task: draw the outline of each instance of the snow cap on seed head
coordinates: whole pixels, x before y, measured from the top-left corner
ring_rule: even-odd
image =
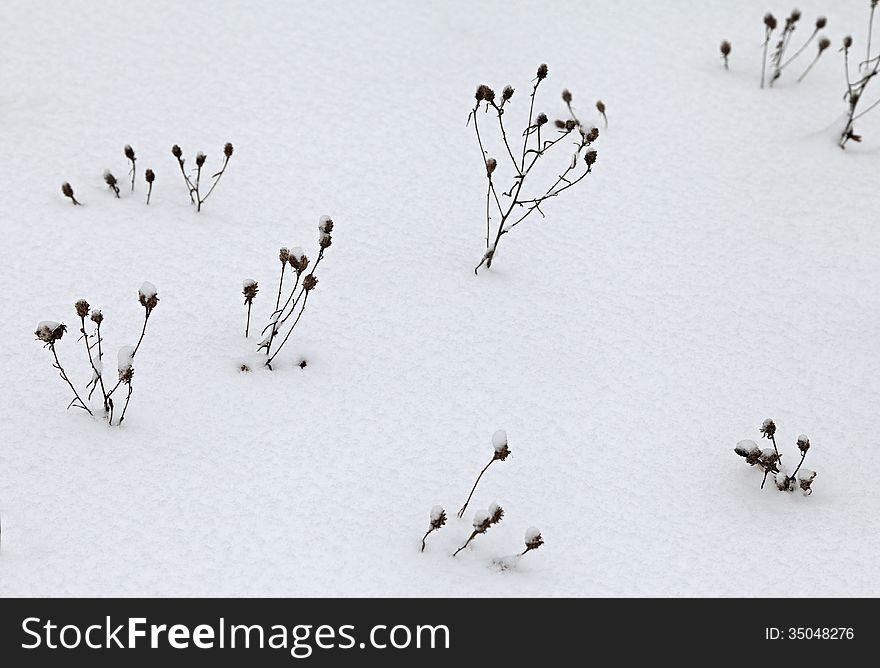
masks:
[[[495,452],[494,455],[494,459],[499,459],[504,461],[510,453],[506,431],[502,429],[498,429],[493,435],[492,440],[492,444]]]
[[[446,523],[447,517],[444,508],[440,505],[436,505],[431,509],[430,516],[430,530],[436,530],[442,527]]]
[[[148,314],[155,308],[159,300],[155,285],[148,281],[145,281],[141,286],[139,290],[139,303],[144,306]]]

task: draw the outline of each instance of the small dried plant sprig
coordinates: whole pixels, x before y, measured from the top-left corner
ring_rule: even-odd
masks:
[[[497,504],[493,503],[489,508],[488,512],[484,511],[477,511],[473,521],[473,530],[469,537],[462,546],[455,551],[452,556],[454,557],[469,545],[472,540],[477,536],[485,533],[492,526],[500,522],[503,517],[504,513],[503,509]]]
[[[864,98],[865,91],[868,85],[880,72],[880,50],[872,58],[870,50],[870,41],[877,2],[872,1],[869,19],[868,37],[869,42],[866,60],[861,63],[859,67],[860,76],[855,80],[851,78],[849,60],[849,51],[853,43],[852,36],[845,36],[843,44],[844,59],[847,89],[843,97],[847,104],[847,120],[839,140],[839,146],[845,149],[847,144],[850,140],[860,142],[862,137],[854,131],[855,122],[880,104],[880,99],[876,100],[866,108],[859,110],[859,105]]]
[[[721,56],[723,60],[725,70],[729,70],[729,64],[728,60],[732,49],[731,43],[727,40],[721,41],[720,50]]]
[[[760,86],[763,90],[765,83],[765,77],[768,49],[769,43],[773,32],[777,26],[777,19],[770,13],[765,14],[763,21],[765,28],[765,37],[763,45],[763,54]]]
[[[90,306],[84,298],[76,302],[75,307],[76,312],[81,322],[81,338],[84,342],[89,363],[93,371],[93,377],[89,384],[85,388],[93,387],[89,394],[89,399],[95,389],[99,387],[102,394],[104,410],[105,415],[109,413],[109,402],[108,395],[103,378],[103,366],[99,356],[97,363],[92,353],[92,349],[95,344],[91,344],[89,340],[90,336],[86,329],[86,318],[90,316]],[[97,313],[98,321],[96,324],[96,336],[99,336],[98,328],[103,318],[99,310]]]
[[[44,343],[44,347],[48,347],[54,357],[53,367],[58,371],[60,376],[68,386],[72,392],[74,397],[67,406],[68,411],[73,405],[86,411],[89,415],[93,415],[93,413],[86,403],[83,401],[75,387],[67,375],[59,359],[55,345],[63,336],[67,329],[66,325],[52,321],[44,321],[39,323],[35,331],[35,335],[38,340]]]
[[[511,453],[508,446],[507,436],[504,430],[498,429],[493,436],[492,441],[494,450],[492,459],[489,462],[480,472],[465,502],[457,514],[460,519],[463,516],[478,484],[482,476],[495,461],[504,461]]]
[[[61,190],[64,196],[71,200],[73,205],[81,205],[81,203],[75,198],[74,193],[72,186],[68,182],[64,182],[61,187]]]
[[[136,158],[135,153],[133,149],[130,145],[126,144],[123,151],[125,156],[131,163],[131,168],[129,174],[131,178],[131,191],[134,192],[135,185],[136,171]]]
[[[524,538],[526,548],[519,556],[521,557],[530,551],[540,548],[544,543],[540,530],[535,527],[530,527],[526,530]]]
[[[597,100],[596,105],[597,110],[603,118],[605,128],[609,127],[608,126],[608,120],[606,112],[606,106],[602,100]]]
[[[145,171],[145,179],[148,185],[148,191],[146,197],[146,204],[149,205],[150,201],[153,184],[155,180],[155,175],[152,169],[148,168]]]
[[[447,517],[443,506],[437,505],[432,508],[429,519],[429,527],[422,539],[420,552],[424,552],[426,548],[426,541],[429,535],[434,531],[438,530],[444,526],[447,520]]]
[[[257,281],[250,279],[245,279],[243,282],[243,288],[242,292],[244,296],[244,304],[247,305],[247,314],[245,336],[248,337],[249,333],[249,326],[252,304],[255,297],[259,289]]]
[[[108,186],[115,194],[116,198],[120,198],[120,191],[117,180],[113,174],[107,169],[104,173],[104,181]]]
[[[201,173],[206,161],[206,155],[200,151],[196,156],[196,174],[194,180],[187,174],[185,167],[185,158],[183,158],[182,150],[176,143],[172,148],[172,155],[176,158],[190,196],[192,204],[196,206],[199,213],[203,204],[210,196],[222,177],[234,152],[234,146],[228,142],[223,147],[224,161],[220,170],[210,177],[213,181],[206,194],[201,195]]]
[[[773,444],[773,448],[762,449],[753,441],[748,439],[739,441],[734,449],[736,453],[745,459],[747,464],[751,466],[758,466],[764,473],[761,488],[763,488],[769,475],[774,473],[774,479],[777,489],[781,491],[793,491],[796,486],[796,482],[800,482],[800,487],[807,495],[812,493],[811,484],[816,475],[815,471],[802,470],[802,466],[810,446],[809,438],[801,433],[797,440],[797,446],[801,454],[801,459],[793,473],[788,474],[781,462],[782,457],[777,448],[775,438],[776,426],[773,420],[767,419],[763,423],[760,429],[763,438],[768,438]]]
[[[545,113],[535,114],[535,101],[539,85],[548,77],[548,67],[544,63],[538,68],[530,96],[528,121],[522,134],[523,142],[521,149],[514,153],[504,120],[507,104],[513,96],[514,88],[506,85],[499,104],[494,91],[488,85],[479,85],[475,95],[476,102],[468,117],[468,124],[472,119],[487,179],[486,198],[486,250],[480,262],[475,268],[475,275],[483,265],[490,269],[501,238],[535,211],[544,216],[541,206],[545,200],[558,195],[579,182],[591,172],[597,153],[583,150],[598,138],[598,129],[583,127],[571,108],[571,94],[567,89],[562,94],[571,117],[568,121],[555,124],[556,138],[542,140],[542,131],[549,124]],[[533,167],[553,146],[576,136],[575,151],[568,166],[554,183],[542,195],[532,198],[523,197],[523,187]],[[486,154],[479,124],[479,113],[482,108],[486,113],[493,112],[497,120],[502,143],[514,172],[513,182],[509,189],[500,194],[494,182],[498,161]],[[498,222],[494,236],[491,232],[493,203],[497,210]],[[581,164],[585,166],[582,174],[576,176],[572,174]]]
[[[781,75],[785,52],[788,47],[793,33],[801,17],[800,10],[794,9],[786,19],[782,31],[771,58],[771,63],[773,70],[769,85],[772,87],[775,82]]]
[[[306,271],[310,265],[309,259],[300,248],[288,249],[283,247],[279,252],[279,260],[282,264],[276,308],[270,317],[270,321],[262,331],[263,338],[258,347],[258,351],[264,351],[266,355],[265,367],[272,370],[272,362],[287,342],[300,321],[311,293],[315,288],[318,282],[315,272],[323,259],[325,253],[332,244],[332,233],[334,229],[334,221],[326,215],[319,218],[318,229],[318,255],[307,274]],[[283,304],[281,298],[284,293],[285,256],[295,275],[293,286],[289,290]],[[280,335],[285,325],[292,318],[294,319],[278,345],[273,352],[273,344]]]
[[[828,24],[825,16],[819,16],[815,22],[813,30],[807,39],[793,55],[787,59],[783,60],[784,54],[797,24],[801,16],[799,10],[793,10],[791,14],[787,19],[772,59],[774,69],[770,84],[772,88],[775,81],[779,79],[784,69],[801,55],[813,41],[819,33]],[[798,79],[800,83],[830,44],[830,40],[824,37],[819,40],[819,47],[814,59]]]

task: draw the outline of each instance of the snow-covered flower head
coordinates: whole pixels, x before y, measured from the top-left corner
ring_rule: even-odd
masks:
[[[66,331],[66,325],[53,321],[41,321],[38,325],[35,331],[35,335],[37,339],[47,344],[52,344],[61,338]]]
[[[305,271],[309,263],[309,258],[304,253],[303,249],[300,247],[295,247],[289,251],[289,262],[292,268],[296,271],[298,275]]]
[[[90,307],[88,303],[85,299],[79,299],[75,304],[75,309],[78,316],[83,319],[89,315],[89,311]]]
[[[431,509],[430,516],[430,530],[436,530],[442,527],[446,523],[447,517],[444,508],[440,505],[436,505]]]
[[[91,311],[90,319],[99,326],[103,320],[103,316],[102,311],[98,309],[95,309]]]
[[[502,520],[504,515],[504,511],[502,507],[497,503],[493,502],[488,509],[490,519],[489,523],[492,525],[496,524]]]
[[[119,378],[122,382],[130,383],[133,376],[134,369],[133,368],[134,348],[131,346],[124,346],[119,349],[117,357]]]
[[[288,263],[290,253],[288,248],[282,246],[279,251],[279,259],[282,264]]]
[[[491,515],[485,511],[480,510],[476,512],[473,521],[473,525],[475,533],[485,533],[491,525]]]
[[[154,284],[146,280],[141,286],[139,290],[139,302],[146,310],[148,315],[156,307],[159,300],[157,294],[157,290]]]
[[[492,444],[495,452],[493,460],[496,459],[503,461],[510,455],[510,451],[508,447],[508,441],[506,431],[502,429],[498,429],[493,435],[492,440]]]
[[[320,217],[318,226],[319,234],[319,245],[321,249],[327,249],[332,243],[332,238],[331,234],[334,227],[334,223],[330,216],[325,215]]]
[[[760,429],[763,438],[773,439],[776,431],[776,426],[773,420],[768,418],[764,420]]]
[[[797,445],[800,451],[805,454],[809,450],[810,446],[810,441],[807,435],[803,434],[798,436]]]
[[[253,279],[245,279],[242,284],[243,289],[242,292],[245,298],[245,304],[252,303],[258,291],[259,291],[258,282]]]
[[[535,527],[529,527],[526,531],[524,537],[526,547],[526,551],[537,549],[544,543],[540,530]]]
[[[779,491],[792,491],[794,484],[794,480],[788,475],[787,471],[783,466],[775,476],[775,483]]]
[[[800,489],[803,490],[805,495],[810,495],[812,491],[811,485],[817,474],[816,472],[808,469],[801,469],[798,474],[798,478]]]

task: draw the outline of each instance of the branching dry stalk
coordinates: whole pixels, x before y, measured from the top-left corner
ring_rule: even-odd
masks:
[[[466,548],[476,536],[483,534],[492,526],[498,523],[503,519],[504,511],[498,504],[494,503],[490,505],[488,512],[482,511],[478,511],[475,515],[473,522],[474,529],[465,543],[454,552],[452,556],[455,557],[460,552]]]
[[[839,140],[839,146],[845,149],[847,144],[850,140],[860,142],[862,137],[854,131],[855,122],[873,109],[880,105],[880,99],[876,100],[866,108],[859,110],[859,105],[864,98],[865,91],[868,85],[880,72],[880,51],[872,58],[870,52],[870,42],[875,11],[877,2],[872,2],[868,26],[869,42],[867,58],[859,65],[859,72],[865,71],[858,79],[851,79],[849,61],[849,51],[853,43],[852,36],[845,36],[843,44],[844,59],[847,88],[843,98],[847,103],[847,120]]]
[[[201,173],[206,161],[206,155],[201,152],[197,153],[196,160],[196,175],[194,181],[186,174],[185,161],[182,154],[182,150],[176,143],[172,148],[172,155],[176,158],[192,203],[197,206],[197,212],[200,212],[203,203],[209,198],[225,172],[234,151],[233,145],[227,142],[223,147],[224,161],[220,170],[211,176],[212,183],[206,194],[201,195]]]
[[[801,12],[795,8],[786,20],[782,32],[771,57],[771,63],[773,70],[769,85],[772,87],[777,79],[781,76],[782,69],[784,66],[783,62],[784,56],[792,36],[801,17]]]
[[[598,128],[585,128],[573,113],[570,102],[572,96],[567,90],[562,94],[571,118],[567,121],[557,121],[555,138],[542,141],[542,134],[549,121],[544,113],[535,114],[536,94],[541,83],[548,75],[547,65],[543,64],[538,68],[530,96],[528,121],[522,134],[523,144],[517,158],[511,146],[504,117],[506,107],[515,92],[511,86],[504,87],[499,104],[493,89],[481,84],[475,94],[476,103],[468,118],[468,123],[473,122],[476,136],[487,178],[486,199],[486,250],[480,262],[474,269],[476,275],[482,266],[491,267],[500,238],[537,210],[544,217],[541,205],[548,199],[556,196],[579,182],[590,173],[597,157],[596,150],[582,151],[598,138]],[[523,187],[531,171],[539,160],[554,146],[575,135],[577,139],[572,142],[576,148],[568,167],[542,195],[530,198],[522,197]],[[479,123],[479,114],[481,110],[494,115],[497,121],[501,140],[514,172],[513,184],[499,197],[493,178],[499,161],[489,156],[484,146]],[[493,237],[491,231],[491,212],[494,203],[499,220]],[[586,166],[580,175],[573,175],[581,163]]]
[[[777,20],[770,12],[764,15],[765,35],[765,39],[763,45],[763,54],[760,86],[763,90],[765,83],[765,79],[767,56],[769,43],[773,32],[777,26]]]
[[[769,439],[773,443],[773,448],[761,449],[754,441],[746,439],[738,442],[735,448],[735,452],[746,460],[747,465],[759,467],[764,473],[761,488],[763,489],[769,475],[773,473],[776,486],[779,491],[794,491],[798,483],[806,496],[812,494],[811,485],[816,476],[816,471],[801,470],[810,444],[809,438],[805,435],[800,435],[797,440],[797,445],[801,455],[801,459],[793,473],[789,474],[782,465],[782,457],[778,450],[775,439],[776,425],[772,419],[766,419],[760,429],[763,438]]]
[[[480,472],[465,502],[456,515],[461,518],[464,514],[478,484],[483,475],[495,461],[505,461],[511,452],[508,446],[507,437],[506,433],[502,430],[497,430],[493,436],[493,457],[487,465]]]
[[[265,326],[261,333],[264,337],[258,346],[258,351],[265,351],[266,358],[264,366],[271,371],[273,361],[289,339],[304,313],[310,294],[315,288],[318,282],[315,272],[323,259],[325,252],[332,244],[333,220],[328,216],[323,216],[319,219],[318,256],[308,273],[305,273],[311,263],[300,247],[289,250],[285,247],[279,250],[279,260],[282,265],[280,275],[275,311],[271,314],[269,323]],[[287,298],[282,302],[282,298],[285,293],[285,270],[288,263],[295,274],[293,285],[287,291]],[[286,332],[273,352],[273,345],[282,332],[285,325],[292,317],[293,319]]]

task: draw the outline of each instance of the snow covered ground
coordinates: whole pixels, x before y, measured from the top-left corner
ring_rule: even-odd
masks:
[[[0,595],[650,596],[879,595],[880,293],[878,289],[880,110],[859,122],[865,141],[842,152],[835,143],[843,120],[842,35],[864,45],[868,0],[799,2],[806,23],[826,13],[833,45],[801,85],[788,73],[773,90],[758,90],[764,11],[786,16],[788,4],[695,1],[663,2],[238,3],[5,3],[0,116],[0,276],[6,308],[1,320]],[[600,135],[594,175],[505,237],[491,271],[472,274],[482,252],[485,178],[467,115],[478,83],[516,86],[511,115],[527,116],[525,90],[541,61],[551,68],[538,108],[561,116],[560,90],[571,88],[578,113],[593,121],[595,99],[605,100],[611,127]],[[42,319],[75,324],[74,302],[82,297],[103,310],[110,353],[136,342],[143,313],[136,294],[143,281],[153,281],[161,298],[136,361],[135,392],[122,429],[64,409],[70,396],[32,332]],[[332,214],[337,227],[304,320],[273,372],[239,373],[257,343],[243,338],[242,279],[260,281],[253,322],[264,325],[277,278],[277,248],[300,245],[313,254],[321,214]],[[739,439],[755,439],[765,417],[776,419],[780,448],[792,462],[800,432],[813,442],[806,465],[818,472],[812,497],[759,489],[761,476],[732,452]],[[191,162],[199,149],[218,167],[226,140],[236,144],[228,172],[199,215],[190,205],[169,147],[178,142]],[[149,207],[127,187],[125,143],[157,174]],[[512,455],[488,468],[463,521],[454,516],[479,471],[492,457],[492,434],[504,427]],[[470,535],[472,515],[496,501],[506,516],[454,559],[449,555]],[[57,346],[71,376],[84,383],[90,373],[73,330]],[[524,550],[523,533],[539,527],[546,544],[502,573],[491,562]],[[441,503],[450,519],[418,553],[432,506]],[[122,199],[115,199],[101,179],[108,167],[120,179]],[[733,42],[729,73],[717,53],[722,38]],[[67,180],[84,206],[74,208],[59,192]]]

